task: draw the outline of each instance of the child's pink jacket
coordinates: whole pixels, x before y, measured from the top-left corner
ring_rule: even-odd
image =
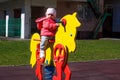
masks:
[[[55,36],[56,30],[57,28],[55,20],[48,18],[45,17],[41,18],[36,19],[36,21],[35,21],[37,24],[37,29],[40,30],[41,30],[41,36]]]

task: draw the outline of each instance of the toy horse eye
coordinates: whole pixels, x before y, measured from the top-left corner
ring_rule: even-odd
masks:
[[[69,35],[72,37],[72,34]]]

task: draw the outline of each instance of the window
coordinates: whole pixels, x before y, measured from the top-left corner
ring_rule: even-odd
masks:
[[[90,7],[86,4],[79,4],[78,7],[78,18],[84,20],[85,20],[88,19],[86,20],[91,19],[92,15],[92,11]]]
[[[20,18],[21,16],[21,9],[20,8],[18,9],[14,9],[14,18]]]

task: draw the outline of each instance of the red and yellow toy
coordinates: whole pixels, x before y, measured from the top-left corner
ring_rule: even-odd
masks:
[[[77,28],[78,26],[79,28],[81,24],[78,20],[76,16],[77,13],[76,12],[71,15],[72,14],[69,14],[65,16],[60,20],[63,20],[64,21],[64,25],[60,23],[60,26],[58,27],[58,31],[56,32],[54,45],[48,48],[47,47],[46,53],[46,57],[44,58],[46,58],[43,65],[43,63],[42,62],[44,61],[36,58],[39,56],[39,52],[40,48],[39,50],[40,40],[40,35],[38,33],[34,33],[31,39],[30,48],[31,54],[30,63],[32,67],[36,66],[36,75],[38,79],[39,80],[44,80],[42,79],[49,80],[63,80],[62,74],[64,71],[65,75],[66,75],[64,80],[70,80],[71,76],[71,72],[67,63],[68,55],[68,53],[70,53],[74,51],[75,51],[76,46],[75,39]],[[42,74],[44,74],[45,77],[44,78]],[[43,68],[44,65],[44,72],[43,70],[42,72]],[[55,73],[56,73],[56,75],[52,75]],[[55,71],[57,72],[54,72]]]

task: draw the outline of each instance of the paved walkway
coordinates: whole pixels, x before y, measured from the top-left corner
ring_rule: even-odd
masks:
[[[70,68],[72,72],[72,75],[71,80],[120,80],[120,60],[107,60],[105,61],[100,61],[84,62],[75,62],[69,63]],[[30,68],[32,67],[28,66],[13,66],[5,67],[1,66],[0,69],[0,80],[37,80],[34,74],[34,70]]]
[[[71,64],[70,66],[73,74],[72,75],[72,79],[70,80],[120,80],[120,60],[112,60],[114,61],[110,60],[108,61],[101,61],[89,62],[71,63]]]

